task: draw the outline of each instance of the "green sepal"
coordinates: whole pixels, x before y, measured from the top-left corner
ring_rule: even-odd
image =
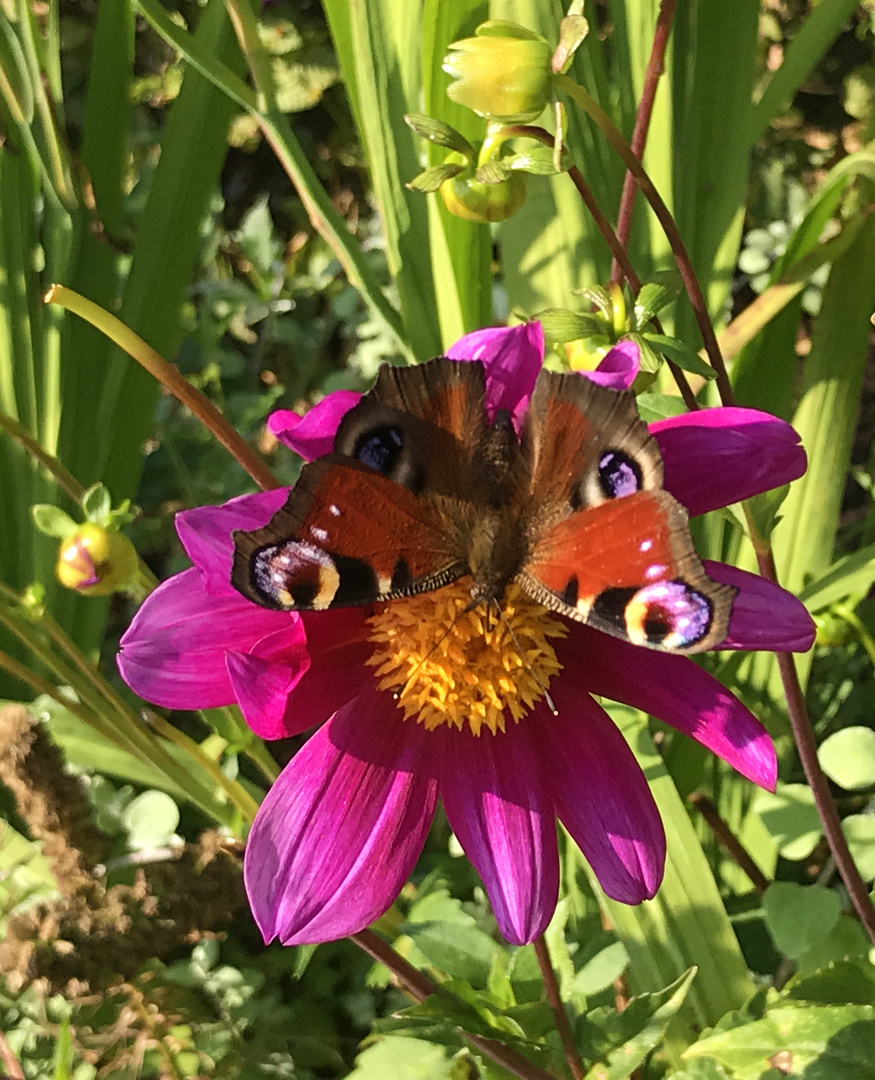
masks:
[[[475,180],[480,183],[491,184],[498,184],[507,181],[510,175],[510,171],[503,160],[492,159],[479,166],[475,174]]]
[[[715,372],[695,351],[683,342],[676,338],[653,333],[643,335],[653,348],[664,354],[679,367],[708,380],[715,378]]]
[[[530,40],[542,42],[546,40],[540,35],[514,22],[498,19],[485,21],[476,28],[474,36],[483,37],[489,36],[515,38],[522,40]]]
[[[604,326],[600,318],[593,314],[583,314],[560,308],[548,308],[538,313],[536,317],[542,324],[545,336],[549,341],[563,343],[577,340],[591,335],[604,333]]]
[[[553,72],[557,74],[565,74],[571,65],[575,52],[586,37],[589,31],[588,20],[581,15],[569,15],[561,20],[559,42],[553,56],[551,64]]]
[[[473,156],[474,148],[463,135],[449,125],[429,116],[421,114],[405,114],[404,121],[415,133],[431,142],[455,151],[467,156]]]
[[[35,525],[39,532],[45,535],[63,540],[72,535],[79,526],[67,513],[52,504],[36,504],[31,507],[31,515]]]
[[[452,178],[465,171],[467,167],[461,164],[445,163],[426,169],[405,185],[409,190],[425,193],[437,191],[445,181]]]
[[[508,169],[525,172],[535,175],[548,176],[557,175],[557,172],[566,171],[571,165],[570,157],[564,151],[562,155],[566,160],[560,164],[560,170],[556,169],[553,150],[547,147],[535,147],[529,150],[519,152],[501,159],[503,165]]]
[[[89,487],[82,496],[81,505],[87,520],[105,526],[112,510],[112,503],[110,493],[103,484],[98,482]]]
[[[680,284],[650,281],[644,284],[635,299],[633,310],[638,328],[642,328],[676,299],[680,292]]]

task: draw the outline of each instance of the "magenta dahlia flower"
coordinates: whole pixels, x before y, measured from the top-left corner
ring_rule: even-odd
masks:
[[[486,886],[502,934],[512,943],[528,943],[544,930],[556,906],[559,875],[555,820],[557,816],[583,852],[608,896],[632,904],[654,896],[664,871],[665,837],[655,803],[636,759],[596,697],[614,698],[659,718],[702,743],[755,783],[773,789],[777,773],[773,746],[763,726],[725,687],[688,657],[644,649],[545,611],[511,585],[504,599],[505,620],[485,624],[462,584],[371,607],[297,614],[264,609],[245,599],[230,586],[234,531],[262,528],[285,501],[287,490],[273,490],[182,513],[176,527],[194,566],[165,582],[144,602],[123,640],[119,666],[128,684],[145,699],[171,709],[206,708],[238,703],[252,730],[268,740],[317,729],[276,781],[260,808],[247,843],[244,874],[252,909],[265,939],[292,944],[328,941],[359,931],[387,910],[415,866],[440,797],[452,828]],[[794,431],[780,419],[746,408],[707,409],[650,425],[665,460],[665,486],[694,516],[798,478],[806,461]],[[724,649],[807,650],[813,642],[813,622],[797,599],[761,578],[719,563],[705,563],[711,578],[737,587]],[[543,359],[543,331],[535,324],[480,331],[463,338],[448,355],[484,363],[489,407],[506,409],[517,424],[524,415]],[[307,459],[330,453],[337,425],[359,395],[336,392],[303,417],[276,412],[269,425],[280,439]],[[638,371],[636,346],[623,343],[610,354],[594,377],[603,384],[625,389]]]

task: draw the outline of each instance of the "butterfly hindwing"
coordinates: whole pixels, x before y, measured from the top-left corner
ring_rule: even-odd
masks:
[[[637,413],[632,395],[604,389],[581,376],[541,373],[523,435],[523,446],[531,462],[531,526],[528,558],[518,577],[525,590],[535,599],[565,615],[633,643],[674,651],[693,652],[711,647],[725,638],[734,590],[709,579],[693,549],[686,511],[662,486],[663,468],[658,448]]]

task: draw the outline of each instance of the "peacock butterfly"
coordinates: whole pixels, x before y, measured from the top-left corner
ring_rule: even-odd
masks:
[[[262,529],[234,532],[233,586],[253,602],[278,610],[311,611],[398,599],[470,576],[472,602],[501,603],[506,587],[514,579],[530,598],[562,615],[633,643],[686,654],[714,647],[725,638],[735,589],[709,579],[694,551],[684,507],[663,488],[663,463],[655,441],[638,415],[633,392],[608,390],[579,375],[541,371],[519,435],[506,410],[487,416],[484,367],[480,362],[440,358],[409,368],[382,365],[374,387],[342,418],[331,454],[305,465],[285,504]]]

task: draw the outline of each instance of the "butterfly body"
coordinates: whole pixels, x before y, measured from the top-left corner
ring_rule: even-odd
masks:
[[[506,410],[488,411],[484,368],[479,362],[440,358],[412,368],[381,367],[375,387],[341,420],[332,454],[305,465],[286,503],[263,529],[236,532],[232,584],[247,597],[264,606],[288,610],[315,610],[398,599],[470,577],[472,600],[501,603],[509,583],[514,580],[536,601],[566,616],[637,643],[684,653],[710,647],[724,638],[734,590],[709,580],[692,548],[685,510],[662,488],[663,468],[657,446],[638,416],[632,393],[604,389],[580,376],[541,372],[519,433]]]

